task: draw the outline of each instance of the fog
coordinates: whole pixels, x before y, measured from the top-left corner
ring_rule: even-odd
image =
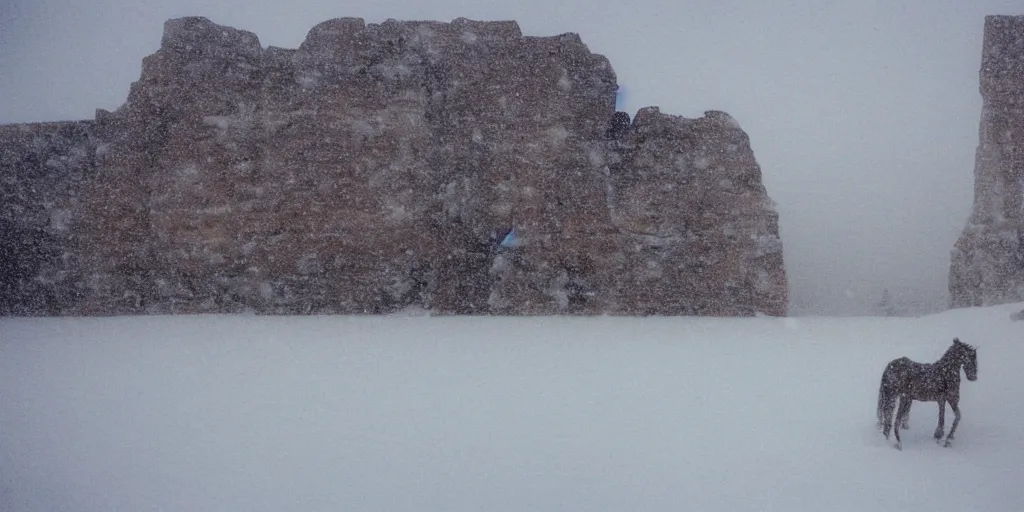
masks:
[[[354,16],[378,23],[388,18],[450,20],[459,17],[484,20],[515,19],[528,36],[578,32],[592,51],[609,56],[625,92],[621,108],[632,114],[640,107],[657,104],[663,112],[695,117],[712,108],[732,113],[749,135],[768,190],[779,210],[793,314],[847,315],[873,313],[884,289],[890,290],[898,310],[909,313],[942,309],[946,305],[949,253],[969,213],[972,199],[973,165],[981,103],[977,82],[985,14],[1020,14],[1019,1],[926,0],[899,2],[868,1],[844,3],[698,0],[685,2],[481,1],[247,1],[2,0],[0,10],[0,123],[93,118],[95,108],[115,109],[125,100],[130,83],[138,78],[143,57],[157,50],[166,18],[199,14],[221,24],[256,32],[264,46],[297,47],[313,24],[335,17]]]

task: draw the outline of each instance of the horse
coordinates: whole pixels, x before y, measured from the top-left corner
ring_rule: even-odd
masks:
[[[938,402],[938,425],[934,433],[935,442],[940,442],[944,434],[945,406],[948,402],[955,416],[944,445],[950,447],[961,416],[959,406],[960,370],[962,366],[968,381],[977,380],[977,349],[955,338],[952,345],[938,361],[930,364],[915,362],[904,356],[888,363],[882,376],[879,390],[877,412],[878,426],[887,440],[893,425],[891,419],[898,397],[899,405],[896,415],[894,431],[897,449],[902,449],[899,429],[906,429],[912,401]]]

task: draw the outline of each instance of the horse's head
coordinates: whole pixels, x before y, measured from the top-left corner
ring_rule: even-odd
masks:
[[[958,338],[954,338],[954,343],[953,347],[956,351],[956,361],[963,366],[966,376],[969,381],[973,381],[977,380],[977,348],[962,342]]]

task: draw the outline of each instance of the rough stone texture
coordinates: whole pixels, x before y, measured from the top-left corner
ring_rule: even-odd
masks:
[[[79,221],[83,216],[82,186],[95,172],[95,143],[91,134],[92,122],[67,122],[10,125],[0,126],[0,315],[58,315],[74,313],[85,276],[77,248]]]
[[[983,306],[1024,300],[1024,211],[1021,206],[1024,195],[1024,16],[987,16],[985,22],[982,62],[980,76],[983,105],[975,167],[975,189],[973,211],[952,253],[949,282],[950,302],[952,307]]]
[[[289,313],[386,313],[413,307],[441,314],[786,314],[786,285],[777,220],[745,134],[727,114],[712,112],[695,121],[643,109],[634,121],[614,111],[615,75],[605,57],[591,53],[576,34],[524,38],[515,22],[388,22],[366,25],[361,19],[335,19],[315,26],[299,49],[262,48],[254,34],[213,24],[202,17],[168,20],[160,50],[147,58],[125,104],[114,112],[98,111],[94,123],[4,128],[4,179],[42,186],[46,192],[22,193],[17,204],[37,210],[32,218],[3,213],[20,228],[56,229],[44,219],[58,209],[69,217],[55,245],[78,270],[61,281],[39,281],[55,290],[72,284],[76,294],[45,311],[20,299],[3,313],[107,314],[234,312]],[[52,133],[75,130],[74,148],[84,148],[87,158],[41,178],[17,161],[34,146],[44,153],[67,152]],[[49,276],[67,267],[45,259],[34,273]],[[499,245],[507,229],[514,228],[516,244]]]
[[[627,266],[616,286],[625,311],[642,314],[679,314],[722,315],[753,314],[759,311],[783,312],[786,307],[786,292],[778,218],[762,184],[760,170],[750,149],[749,139],[729,114],[712,111],[695,120],[661,114],[656,107],[641,110],[624,138],[612,154],[613,222],[624,236]]]

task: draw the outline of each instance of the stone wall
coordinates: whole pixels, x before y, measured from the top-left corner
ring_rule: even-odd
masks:
[[[4,150],[2,177],[25,189],[14,203],[34,214],[3,211],[11,230],[42,230],[63,258],[29,258],[39,263],[28,280],[55,297],[44,309],[24,285],[8,301],[4,314],[323,313],[385,313],[418,307],[440,314],[786,314],[786,285],[777,220],[746,135],[727,114],[714,112],[694,121],[644,108],[634,121],[613,109],[617,78],[605,57],[591,53],[576,34],[524,38],[515,22],[388,22],[367,25],[360,19],[336,19],[315,26],[299,49],[262,48],[254,34],[217,25],[201,17],[168,20],[160,50],[147,58],[125,104],[114,112],[99,111],[93,122],[0,127]],[[60,169],[25,163],[25,154],[62,162]]]
[[[761,182],[761,171],[753,156],[748,138],[733,118],[724,112],[708,111],[703,118],[690,119],[662,114],[656,107],[641,109],[626,135],[612,148],[611,177],[613,223],[621,234],[627,263],[615,287],[627,312],[643,314],[669,314],[732,315],[768,311],[780,314],[786,310],[786,290],[778,218]]]
[[[979,134],[979,145],[976,153],[974,203],[971,215],[952,252],[949,282],[950,302],[952,307],[983,306],[1024,300],[1024,211],[1022,205],[1024,178],[1024,16],[987,16],[985,22],[980,84],[983,103]]]
[[[90,122],[69,122],[0,126],[0,314],[30,315],[35,314],[59,315],[74,313],[87,274],[83,272],[78,233],[83,206],[82,186],[94,175],[97,149]]]

